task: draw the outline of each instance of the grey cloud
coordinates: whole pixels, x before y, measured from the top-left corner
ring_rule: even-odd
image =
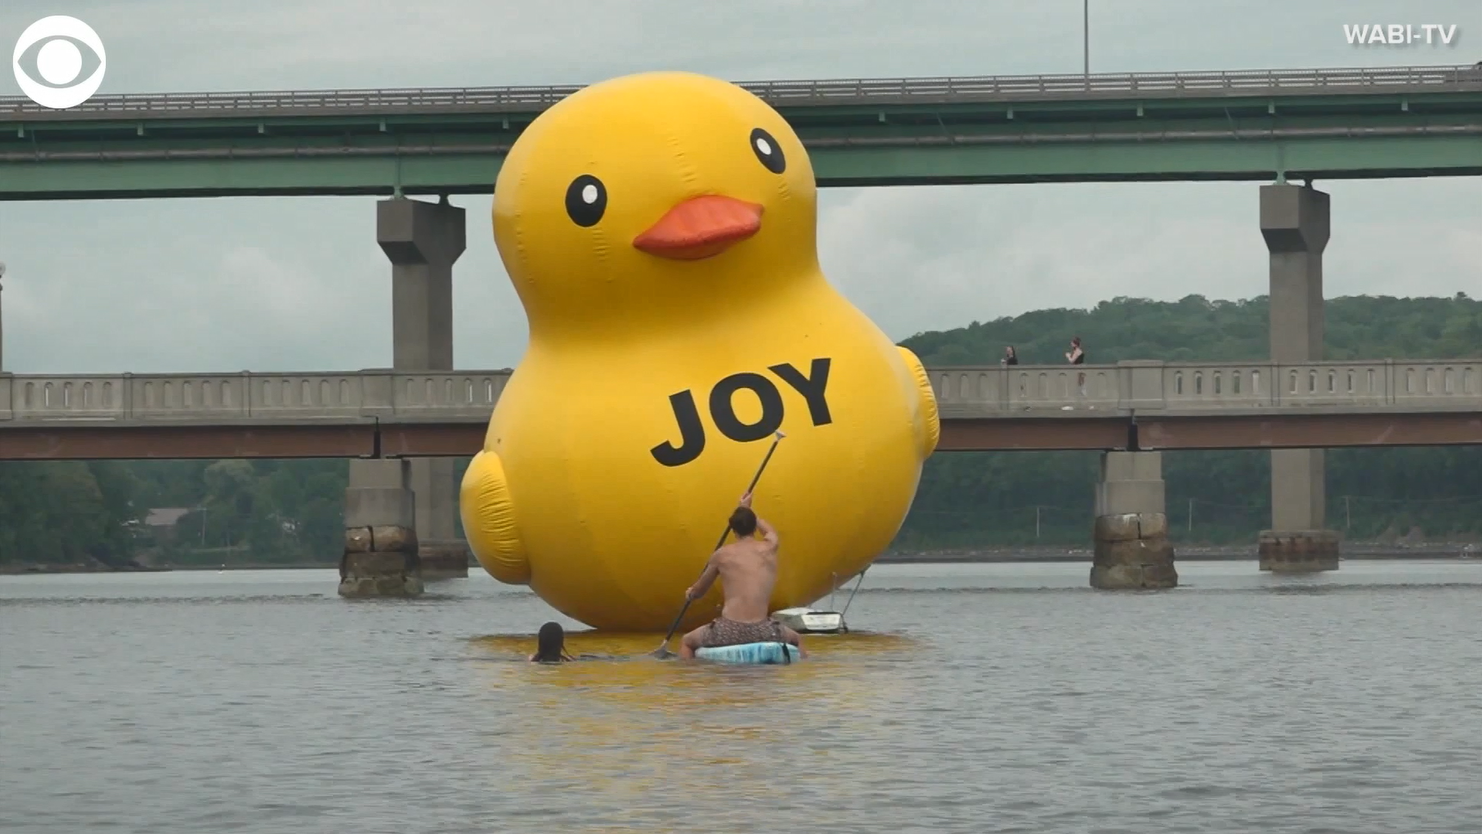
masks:
[[[831,278],[894,338],[1055,306],[1086,307],[1119,295],[1174,299],[1194,292],[1216,298],[1249,297],[1267,292],[1267,255],[1257,224],[1257,183],[1010,186],[861,190],[824,213],[820,234],[824,266]],[[1479,204],[1482,182],[1457,179],[1318,183],[1333,195],[1334,232],[1324,260],[1326,295],[1438,295],[1482,291],[1482,233],[1458,217],[1457,208]]]

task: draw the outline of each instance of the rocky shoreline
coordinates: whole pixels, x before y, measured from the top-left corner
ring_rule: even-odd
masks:
[[[0,575],[53,574],[166,572],[174,569],[170,567],[158,567],[135,564],[125,565],[111,565],[99,563],[52,564],[17,563],[0,565]]]

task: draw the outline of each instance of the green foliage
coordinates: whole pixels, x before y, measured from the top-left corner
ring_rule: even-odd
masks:
[[[0,462],[0,563],[124,565],[134,559],[164,564],[291,563],[335,564],[341,552],[346,460],[268,461]],[[1193,295],[1174,303],[1117,297],[1090,310],[1048,309],[943,332],[922,333],[905,341],[928,365],[997,364],[1006,344],[1013,344],[1024,364],[1059,364],[1071,336],[1081,336],[1092,364],[1149,357],[1173,361],[1261,361],[1267,354],[1268,298],[1218,302]],[[895,545],[901,549],[1088,544],[1098,454],[1070,452],[938,453],[926,466],[916,501]],[[1482,533],[1482,447],[1329,451],[1327,456],[1328,524],[1358,541],[1405,534],[1417,529],[1430,538]],[[1482,353],[1482,303],[1460,294],[1453,298],[1352,297],[1328,301],[1326,353],[1332,359],[1461,359]],[[1269,522],[1270,453],[1259,451],[1166,453],[1164,463],[1171,534],[1184,543],[1249,543]],[[142,523],[150,508],[190,508],[168,537]],[[460,479],[468,460],[456,464]]]
[[[132,474],[125,465],[113,462],[64,462],[48,463],[6,463],[0,466],[0,563],[15,562],[83,564],[95,561],[117,566],[128,562],[134,547],[134,537],[129,524],[135,513],[130,500],[135,487]]]

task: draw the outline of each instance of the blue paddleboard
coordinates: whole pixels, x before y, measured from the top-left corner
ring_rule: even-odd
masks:
[[[776,642],[758,642],[720,647],[703,647],[696,650],[696,658],[712,662],[735,664],[787,664],[800,660],[801,656],[799,649],[791,644]]]

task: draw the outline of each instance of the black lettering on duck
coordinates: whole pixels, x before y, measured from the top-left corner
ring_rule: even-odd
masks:
[[[712,387],[707,401],[711,418],[719,433],[733,441],[745,443],[769,437],[781,427],[785,414],[785,405],[780,390],[772,381],[759,373],[743,372],[726,376]],[[669,401],[679,432],[679,444],[667,440],[649,450],[655,460],[665,466],[681,466],[697,459],[705,449],[707,439],[693,392],[687,389],[670,395]],[[803,396],[808,407],[812,424],[818,426],[832,423],[832,416],[826,397],[831,358],[812,359],[809,373],[805,375],[789,363],[769,366],[769,370]],[[736,414],[733,401],[735,394],[744,389],[754,393],[761,405],[762,413],[754,423],[745,423]]]

